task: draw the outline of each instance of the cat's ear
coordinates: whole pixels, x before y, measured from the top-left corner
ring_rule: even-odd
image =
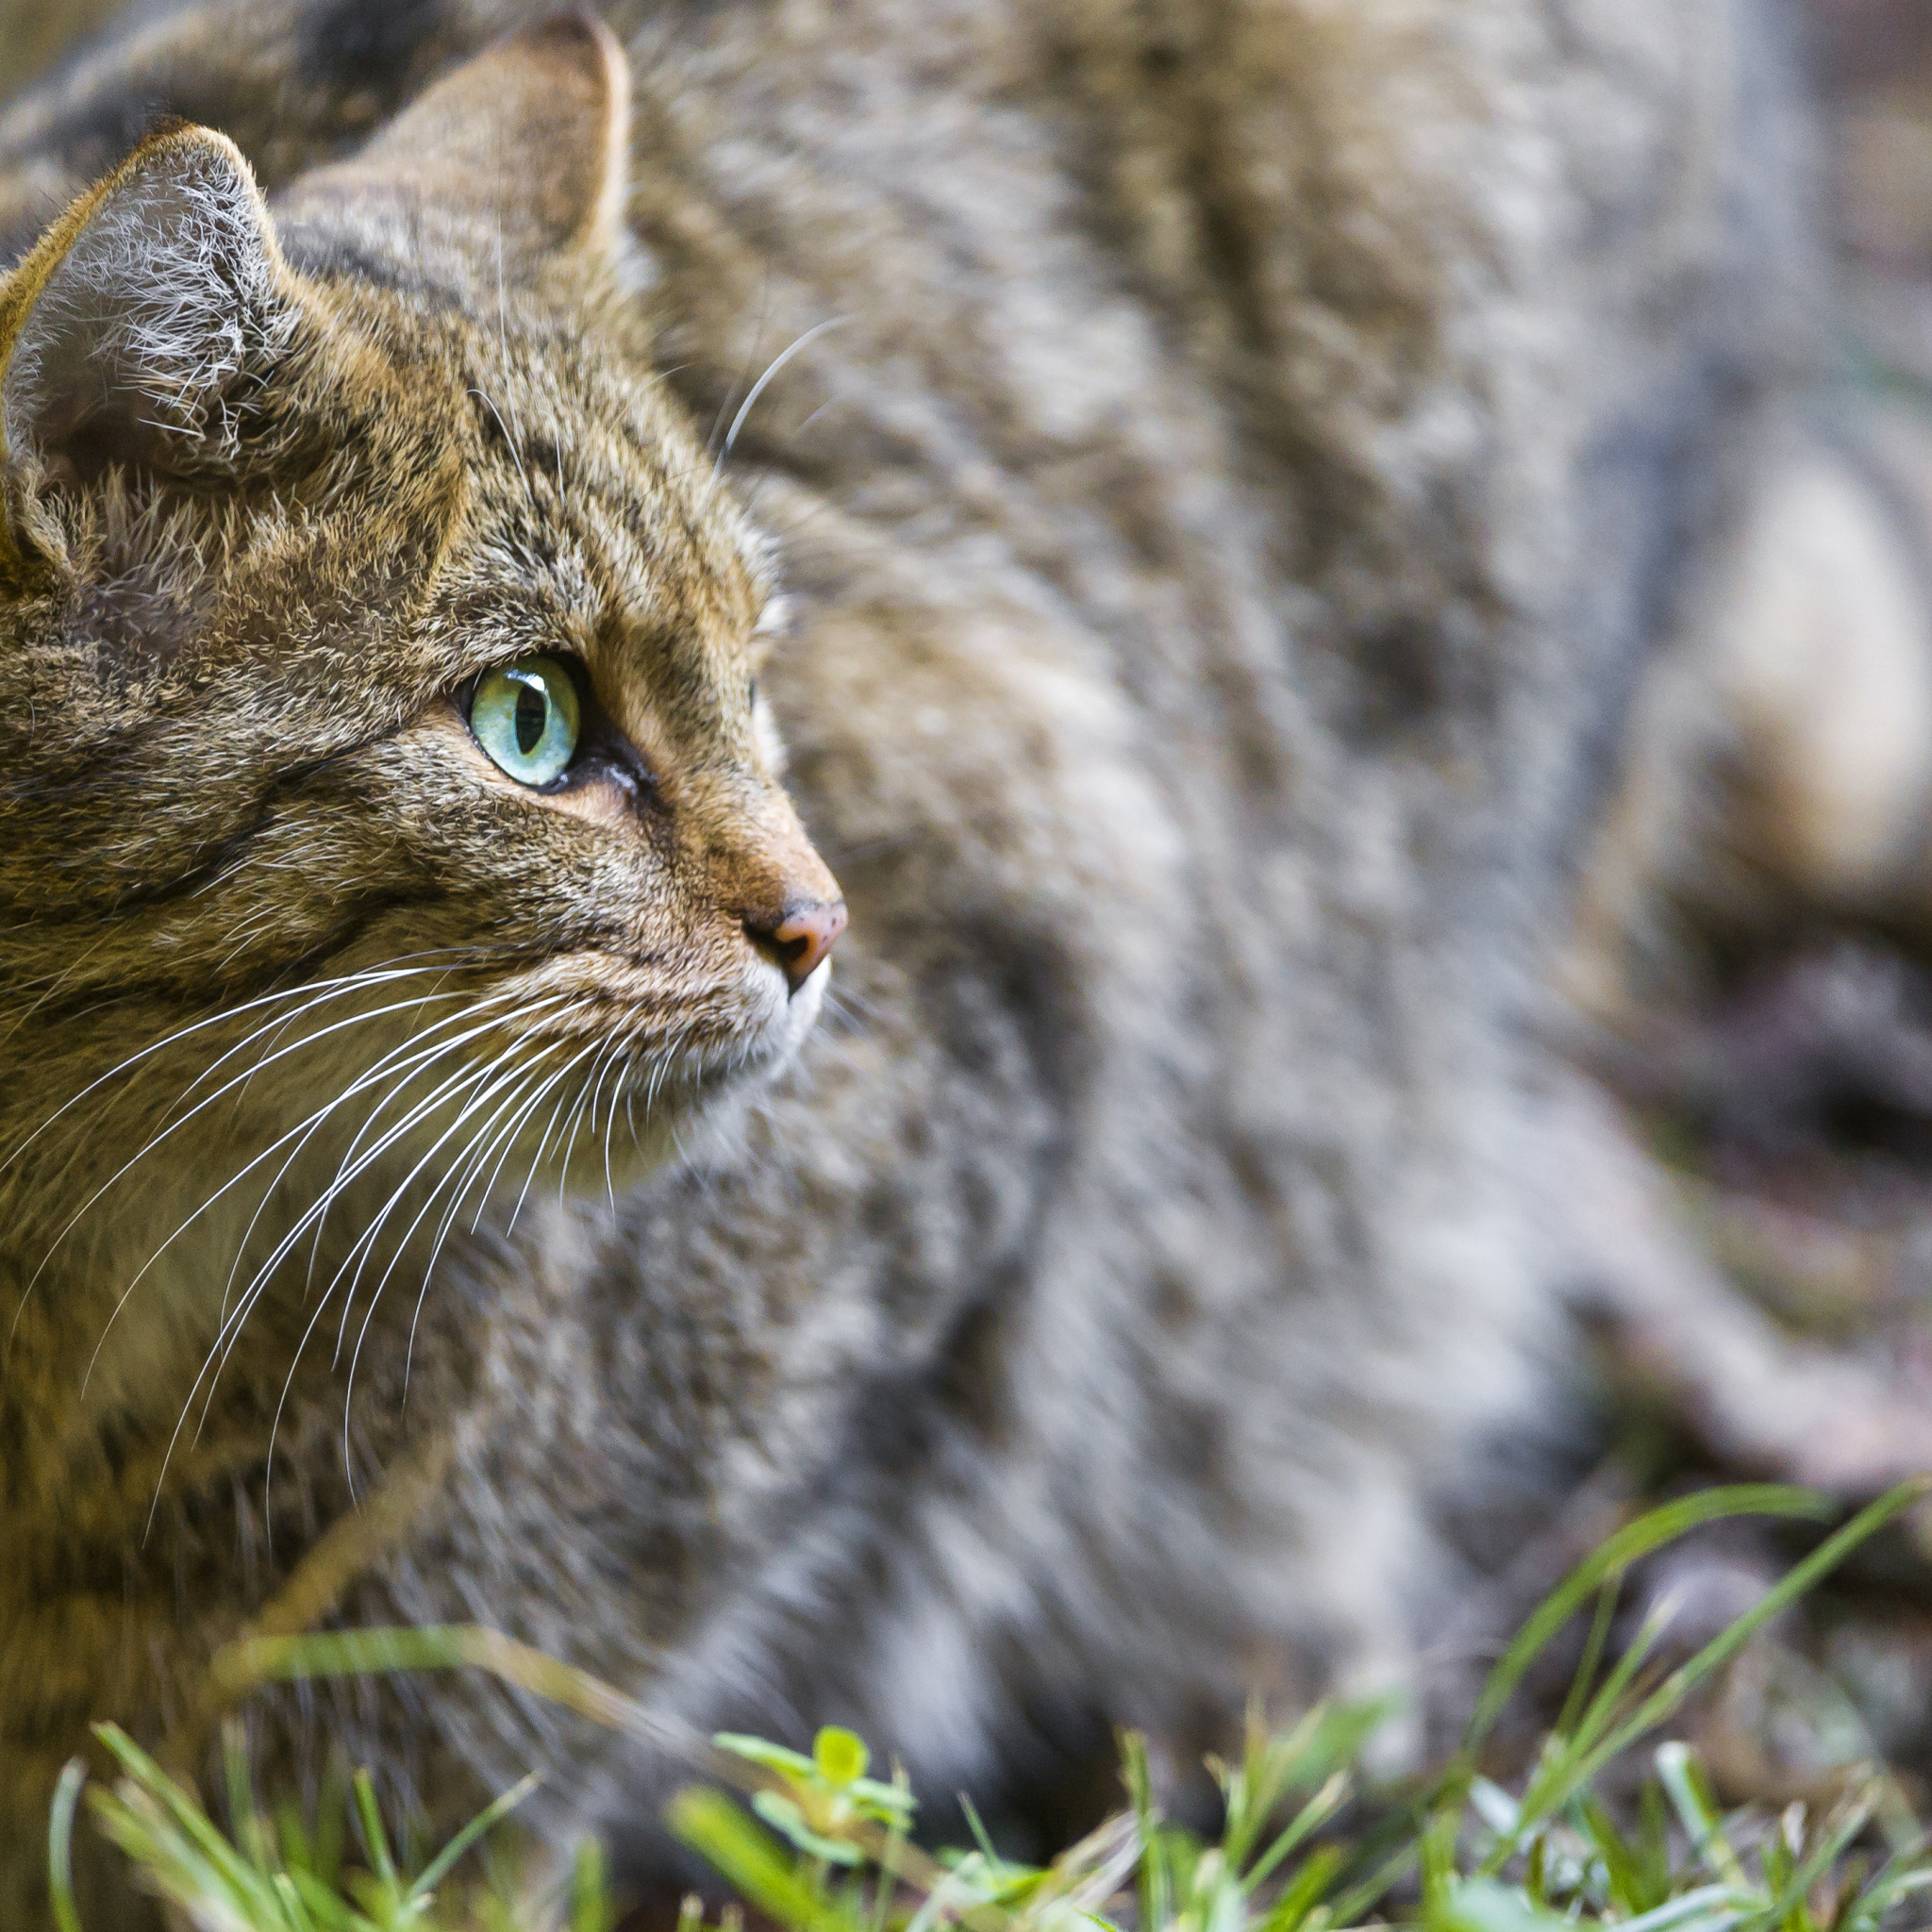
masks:
[[[227,139],[208,129],[177,123],[155,130],[119,168],[67,209],[0,287],[0,462],[12,469],[30,457],[57,480],[88,482],[111,465],[184,477],[214,475],[234,460],[243,422],[297,324],[299,312],[261,196],[242,156]]]
[[[277,217],[293,251],[316,244],[321,267],[332,243],[362,260],[386,247],[433,272],[458,259],[477,288],[540,285],[556,267],[621,259],[624,251],[630,75],[622,44],[593,14],[586,9],[560,14],[495,43],[438,80],[352,158],[316,171],[297,181],[277,202]]]

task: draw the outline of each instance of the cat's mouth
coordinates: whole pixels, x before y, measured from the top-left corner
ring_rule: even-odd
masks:
[[[469,1008],[478,1024],[464,1052],[472,1070],[455,1077],[448,1100],[426,1112],[416,1135],[463,1165],[473,1142],[514,1187],[520,1175],[548,1173],[558,1192],[602,1195],[642,1179],[685,1145],[687,1133],[718,1117],[720,1107],[779,1075],[798,1053],[819,1014],[830,973],[827,960],[793,990],[779,967],[753,956],[736,972],[682,984],[650,961],[586,948],[552,956],[503,976]]]
[[[667,975],[657,960],[586,948],[552,957],[516,976],[510,987],[506,1026],[536,1051],[559,1059],[577,1055],[607,1073],[611,1083],[643,1082],[658,1106],[691,1102],[781,1071],[796,1055],[817,1020],[831,972],[828,958],[794,988],[779,967],[752,954],[737,972],[689,983]]]

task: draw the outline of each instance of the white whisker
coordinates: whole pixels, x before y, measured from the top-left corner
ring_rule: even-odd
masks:
[[[820,323],[798,337],[770,363],[745,398],[734,418],[713,469],[711,483],[714,489],[725,459],[730,456],[738,436],[752,409],[767,386],[791,360],[819,337],[846,324],[850,317],[834,317]]]
[[[333,1280],[319,1300],[297,1343],[279,1394],[269,1439],[268,1460],[272,1472],[275,1445],[278,1436],[279,1426],[302,1356],[328,1306],[334,1284]],[[567,1066],[540,1082],[536,1102],[540,1105],[542,1095],[569,1071]],[[264,1492],[264,1530],[272,1532],[272,1496]],[[546,1042],[540,1051],[547,1052],[561,1042]]]
[[[158,1506],[167,1469],[204,1377],[210,1377],[208,1395],[202,1405],[204,1424],[213,1399],[214,1387],[246,1320],[280,1263],[300,1242],[311,1217],[323,1211],[340,1189],[370,1163],[375,1160],[408,1131],[426,1111],[433,1110],[452,1091],[458,1091],[464,1083],[487,1078],[491,1066],[500,1063],[501,1056],[481,1069],[466,1071],[442,1083],[436,1091],[409,1110],[408,1114],[386,1133],[379,1143],[368,1151],[354,1172],[343,1178],[339,1168],[338,1178],[316,1203],[311,1205],[277,1244],[275,1251],[256,1273],[235,1309],[216,1338],[190,1391],[163,1459],[150,1510],[149,1524],[151,1529],[155,1510]],[[332,1296],[335,1284],[365,1243],[377,1236],[389,1210],[385,1209],[371,1228],[358,1238],[320,1301],[303,1338],[304,1343]],[[436,1049],[438,1057],[456,1048],[453,1043],[443,1042]],[[465,1037],[472,1038],[499,1023],[492,1020]],[[273,1432],[270,1452],[271,1463],[273,1456]],[[423,1163],[419,1162],[416,1172],[420,1172]],[[405,1190],[410,1182],[405,1180]],[[426,1159],[433,1156],[434,1147]]]
[[[506,1235],[513,1230],[555,1126],[558,1114],[561,1111],[566,1096],[559,1096],[532,1160],[530,1169],[515,1207],[506,1226]],[[573,1070],[596,1048],[587,1047],[565,1069],[566,1074]]]
[[[391,1056],[387,1056],[373,1068],[368,1070],[320,1108],[282,1135],[255,1157],[198,1206],[158,1247],[124,1289],[98,1339],[81,1385],[83,1393],[109,1333],[137,1286],[171,1244],[196,1220],[250,1173],[273,1157],[276,1151],[292,1139],[301,1137],[303,1144],[334,1111],[347,1100],[382,1079],[389,1067]],[[494,1019],[452,1041],[436,1042],[435,1046],[419,1050],[419,1063],[404,1079],[413,1077],[414,1072],[453,1051],[458,1050],[462,1044],[499,1023]],[[271,1267],[278,1262],[286,1251],[286,1241],[272,1258]],[[218,1333],[214,1346],[219,1348],[227,1324],[225,1320],[222,1331]],[[454,1015],[451,1019],[459,1021],[469,1015]],[[223,1307],[226,1308],[227,1293],[225,1290]],[[188,1400],[192,1403],[193,1390],[192,1386]],[[228,1287],[232,1288],[232,1271]],[[200,1385],[198,1375],[194,1387]],[[209,1099],[220,1098],[219,1093]],[[250,1231],[255,1223],[251,1219]]]
[[[514,1085],[509,1095],[474,1138],[456,1166],[463,1170],[461,1181],[454,1192],[438,1227],[423,1272],[408,1334],[403,1378],[403,1400],[407,1403],[417,1328],[431,1277],[450,1232],[475,1180],[498,1145],[513,1140],[532,1105],[525,1102],[530,1088],[535,1087],[539,1103],[543,1090],[534,1069],[521,1074],[521,1084]],[[507,1126],[497,1129],[506,1112],[513,1115]],[[479,1198],[479,1217],[488,1193]]]
[[[235,1020],[251,1011],[281,1000],[303,997],[331,988],[325,997],[334,997],[366,985],[447,968],[416,967],[398,970],[370,969],[331,981],[308,984],[258,996],[238,1007],[223,1009],[171,1033],[135,1053],[76,1091],[0,1161],[0,1173],[9,1166],[65,1114],[108,1082],[162,1051],[209,1028]],[[218,1068],[239,1046],[212,1064]],[[207,1068],[188,1091],[210,1071]]]
[[[434,1186],[393,1248],[390,1261],[372,1291],[368,1306],[352,1352],[344,1398],[344,1448],[346,1456],[355,1377],[363,1343],[382,1295],[415,1234],[435,1203],[437,1196],[462,1168],[469,1150],[451,1163]],[[345,1311],[352,1305],[363,1267],[375,1252],[375,1239],[411,1183],[446,1141],[463,1125],[472,1113],[486,1106],[508,1086],[513,1089],[528,1075],[517,1068],[479,1096],[473,1095],[444,1133],[391,1195],[378,1214],[369,1232],[370,1239],[345,1302]],[[426,1265],[417,1305],[420,1311],[422,1291],[426,1291],[428,1269],[432,1267],[441,1244],[440,1237]],[[509,1053],[499,1057],[490,1064],[491,1070],[515,1052],[513,1047]]]

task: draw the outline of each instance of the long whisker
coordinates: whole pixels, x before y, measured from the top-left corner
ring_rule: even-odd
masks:
[[[218,1379],[246,1320],[281,1260],[299,1244],[310,1217],[323,1210],[334,1193],[355,1176],[353,1172],[346,1179],[339,1178],[325,1194],[322,1200],[308,1208],[278,1244],[275,1251],[257,1272],[233,1313],[224,1324],[190,1391],[162,1462],[149,1516],[149,1529],[161,1495],[167,1470],[204,1378],[211,1376]],[[435,1092],[411,1108],[406,1117],[386,1133],[379,1143],[368,1151],[356,1172],[377,1159],[427,1111],[433,1110],[451,1091],[458,1089],[464,1083],[487,1078],[491,1066],[500,1063],[500,1058],[480,1069],[470,1069],[442,1083]],[[333,1280],[317,1307],[304,1337],[305,1341],[327,1305],[333,1291]],[[344,1270],[364,1241],[378,1233],[388,1209],[368,1234],[360,1238],[343,1265]],[[437,1049],[437,1057],[458,1049],[460,1042],[441,1042]],[[493,1018],[463,1038],[473,1038],[498,1023]],[[213,1398],[213,1381],[202,1408],[204,1423]],[[270,1450],[271,1461],[273,1455],[273,1436]]]
[[[596,1077],[588,1113],[588,1123],[592,1143],[595,1143],[597,1112],[605,1081],[611,1069],[611,1062],[618,1049],[618,1042],[613,1041],[595,1070]],[[608,1185],[608,1167],[607,1158],[606,1169]]]
[[[485,1084],[513,1047],[477,1068],[467,1068],[451,1077],[437,1092],[412,1107],[407,1119],[386,1132],[358,1163],[347,1178],[353,1180],[405,1138],[413,1127],[458,1094],[465,1094],[455,1118],[412,1168],[368,1225],[356,1238],[322,1291],[321,1300],[328,1303],[345,1273],[354,1267],[340,1319],[333,1360],[339,1360],[363,1273],[390,1212],[453,1133],[464,1124],[477,1101],[477,1090]],[[331,1189],[330,1200],[342,1191]]]
[[[343,1408],[343,1450],[352,1497],[354,1493],[353,1470],[348,1466],[353,1387],[361,1348],[383,1291],[398,1264],[409,1240],[430,1209],[437,1194],[455,1171],[454,1167],[439,1181],[397,1243],[389,1264],[374,1290],[352,1353]],[[374,1241],[400,1199],[447,1140],[458,1129],[474,1107],[488,1104],[488,1094],[482,1101],[472,1101],[411,1170],[382,1208],[362,1241],[367,1243],[349,1288],[344,1306],[344,1322],[353,1304],[363,1267],[374,1252]],[[520,1075],[513,1074],[506,1078],[512,1081]]]
[[[318,1301],[294,1352],[280,1392],[271,1428],[268,1450],[271,1479],[264,1500],[264,1533],[272,1533],[272,1471],[274,1453],[280,1424],[303,1353],[327,1308],[333,1287],[333,1282]],[[540,1105],[543,1094],[568,1073],[569,1065],[545,1078],[540,1086],[536,1100]]]
[[[58,1108],[0,1160],[0,1173],[9,1166],[65,1114],[108,1082],[162,1051],[209,1028],[228,1023],[261,1008],[282,1001],[322,993],[325,1000],[364,987],[444,968],[423,967],[394,968],[387,967],[367,969],[331,981],[314,982],[260,995],[237,1007],[224,1008],[168,1034],[133,1054],[80,1089]],[[249,1042],[245,1040],[212,1065],[218,1067]],[[196,1083],[213,1070],[212,1066],[197,1077]]]
[[[582,1058],[581,1054],[563,1068],[541,1078],[536,1068],[522,1070],[505,1084],[512,1088],[510,1095],[477,1133],[434,1191],[399,1243],[388,1272],[375,1290],[352,1357],[348,1390],[345,1393],[344,1424],[346,1433],[349,1423],[349,1407],[353,1397],[353,1381],[363,1337],[384,1287],[409,1239],[435,1198],[453,1174],[466,1170],[467,1175],[453,1196],[440,1225],[424,1270],[411,1317],[405,1359],[403,1398],[406,1402],[413,1362],[413,1348],[421,1314],[431,1275],[449,1231],[475,1179],[495,1147],[501,1145],[504,1151],[497,1160],[497,1173],[523,1124],[547,1093]],[[494,1183],[495,1174],[479,1199],[477,1217],[478,1223]],[[506,1112],[513,1112],[513,1119],[498,1132],[492,1132]],[[540,1049],[539,1058],[554,1050],[559,1042],[551,1042]],[[315,1323],[311,1320],[308,1330],[305,1332],[304,1344]],[[285,1382],[284,1400],[289,1384]],[[481,1145],[481,1154],[475,1152]]]
[[[423,1003],[414,998],[335,1021],[288,1046],[278,1048],[224,1084],[154,1135],[87,1198],[45,1251],[22,1298],[22,1307],[62,1243],[86,1214],[148,1154],[220,1099],[247,1081],[261,1069],[344,1028],[366,1023]],[[15,1325],[21,1310],[16,1309]]]
[[[258,1025],[194,1074],[162,1116],[164,1120],[226,1064],[259,1040],[280,1038],[315,1008],[383,981],[379,979],[363,980],[360,976],[346,976],[338,984],[288,1013],[276,1015]],[[390,1011],[406,1011],[441,998],[461,996],[432,991],[425,994],[415,994],[386,1008],[375,1009],[371,1016],[379,1017]],[[275,1061],[275,1050],[258,1058],[240,1075],[232,1077],[229,1086],[244,1087],[253,1074]],[[426,973],[437,973],[439,986],[450,969],[442,967],[420,967],[392,976],[418,976]]]
[[[109,1333],[137,1286],[166,1250],[196,1220],[250,1173],[269,1159],[283,1146],[299,1136],[303,1145],[329,1116],[347,1100],[382,1079],[389,1069],[392,1056],[385,1056],[384,1060],[357,1077],[350,1085],[309,1116],[287,1131],[256,1156],[204,1201],[165,1238],[124,1289],[103,1327],[82,1383],[83,1392]],[[494,1018],[452,1040],[435,1042],[433,1046],[418,1049],[418,1063],[404,1078],[405,1083],[425,1065],[444,1057],[499,1023]],[[286,1243],[277,1249],[275,1260],[278,1262],[286,1249]],[[460,1022],[469,1014],[448,1016],[450,1020]],[[300,1151],[299,1145],[290,1157],[291,1162]],[[392,1087],[378,1109],[396,1090]],[[222,1336],[218,1333],[215,1346],[220,1347]],[[226,1307],[227,1294],[225,1291],[223,1307]],[[189,1398],[192,1404],[193,1392],[192,1388]],[[250,1233],[255,1224],[251,1219]],[[223,1332],[227,1328],[225,1321]],[[288,1170],[285,1162],[283,1172]]]
[[[568,1095],[560,1095],[546,1124],[515,1207],[505,1227],[506,1234],[513,1231],[557,1122],[558,1114],[561,1111]],[[594,1049],[587,1047],[565,1072],[571,1071]]]
[[[414,1342],[430,1281],[448,1237],[470,1191],[499,1142],[513,1139],[530,1107],[525,1101],[532,1087],[537,1087],[540,1101],[541,1089],[535,1069],[520,1070],[508,1096],[476,1133],[450,1171],[458,1180],[439,1224],[422,1272],[408,1329],[405,1356],[402,1400],[406,1403],[413,1366]],[[507,1126],[497,1128],[507,1112],[513,1116]],[[414,1232],[414,1223],[403,1239],[405,1244]],[[352,1357],[350,1383],[352,1390],[356,1363]]]
[[[339,1161],[336,1179],[325,1192],[322,1213],[314,1223],[309,1266],[310,1282],[319,1254],[328,1205],[335,1197],[345,1170],[355,1158],[364,1136],[372,1130],[386,1106],[403,1091],[406,1081],[393,1086],[388,1095],[374,1108],[351,1140]],[[531,1014],[550,1010],[565,1001],[568,995],[557,994],[528,1008]],[[488,1002],[479,1001],[469,1010],[474,1013],[485,1004],[493,1004],[509,995],[506,992],[492,996]]]
[[[630,1064],[627,1056],[619,1061],[617,1081],[613,1089],[605,1132],[604,1146],[604,1167],[607,1188],[607,1197],[613,1218],[617,1212],[612,1171],[611,1141],[617,1117],[617,1102],[620,1095],[625,1093],[630,1071]]]
[[[519,474],[526,496],[534,508],[541,509],[531,487],[517,442],[493,399],[480,388],[472,386],[468,393],[485,402],[497,423]]]
[[[335,1110],[333,1104],[309,1116],[310,1125],[263,1192],[260,1202],[237,1245],[235,1257],[225,1284],[220,1313],[225,1318],[229,1295],[256,1227],[278,1187],[315,1134]],[[377,1061],[338,1096],[338,1103],[363,1090],[386,1071],[398,1064],[408,1064],[408,1048],[418,1040],[421,1018],[420,1014],[410,1024],[402,1041],[379,1058]],[[391,1087],[390,1091],[368,1117],[373,1120],[392,1095],[409,1081],[425,1062],[419,1055],[412,1069]],[[466,1016],[459,1014],[444,1016],[430,1029],[432,1035],[452,1022],[458,1023]],[[256,1163],[252,1162],[242,1173],[247,1173]],[[430,999],[441,997],[441,993],[429,995]]]
[[[197,1439],[209,1412],[220,1375],[249,1318],[269,1283],[278,1261],[294,1243],[285,1241],[254,1275],[231,1312],[225,1318],[186,1396],[158,1474],[150,1513],[150,1524],[163,1489],[167,1468],[205,1378],[208,1382],[208,1395],[203,1402],[195,1434]]]
[[[581,1126],[586,1102],[591,1099],[593,1075],[601,1086],[602,1069],[612,1048],[608,1041],[599,1046],[596,1058],[586,1074],[567,1120],[568,1137],[559,1172],[558,1203],[562,1205],[567,1191],[569,1168],[577,1134]]]
[[[707,456],[715,455],[720,448],[719,435],[737,391],[748,375],[753,358],[758,350],[769,315],[772,292],[770,273],[768,269],[761,281],[758,319],[737,374],[724,394],[705,443]]]
[[[711,484],[714,489],[724,461],[730,456],[738,436],[752,409],[767,386],[792,358],[819,337],[846,324],[850,317],[834,317],[820,323],[798,337],[770,363],[747,395],[733,420],[714,466]]]
[[[455,1120],[431,1145],[392,1192],[369,1227],[358,1238],[325,1291],[325,1299],[331,1295],[336,1285],[353,1262],[356,1271],[350,1281],[342,1314],[342,1324],[339,1332],[337,1349],[339,1356],[362,1274],[374,1251],[374,1244],[389,1216],[413,1183],[453,1134],[458,1131],[478,1105],[487,1104],[488,1093],[479,1100],[473,1092],[472,1098],[466,1102]],[[516,1051],[514,1045],[477,1072],[477,1081],[487,1080],[510,1054]],[[431,1192],[430,1200],[448,1178],[447,1173]],[[391,1136],[384,1145],[392,1144],[394,1137]],[[506,1078],[516,1078],[514,1074]]]
[[[500,1023],[493,1018],[447,1040],[433,1041],[398,1060],[403,1049],[395,1049],[375,1067],[365,1071],[306,1123],[300,1123],[255,1158],[250,1168],[273,1155],[276,1148],[290,1139],[308,1131],[348,1099],[383,1080],[386,1073],[391,1075],[389,1089],[375,1106],[378,1113],[400,1091],[427,1068],[458,1052],[471,1041]],[[310,1205],[252,1279],[235,1316],[229,1320],[239,1333],[239,1322],[252,1303],[259,1286],[301,1239],[310,1219],[324,1211],[334,1192],[361,1171],[362,1161],[345,1176],[340,1164],[337,1175],[320,1202]],[[381,1146],[372,1150],[367,1160],[378,1158],[394,1139],[407,1132],[424,1111],[432,1110],[453,1088],[469,1076],[465,1071],[446,1080],[394,1127],[393,1133],[386,1133]],[[474,1018],[478,1007],[473,1007],[467,1013],[452,1016],[439,1025]],[[214,1347],[221,1348],[224,1335],[218,1333]]]
[[[514,1050],[514,1045],[478,1067],[465,1066],[410,1106],[405,1116],[385,1128],[376,1141],[342,1168],[311,1212],[322,1215],[354,1180],[375,1164],[415,1127],[458,1093],[468,1091],[474,1098],[475,1089],[489,1078],[507,1055]],[[325,1304],[331,1296],[343,1273],[381,1230],[382,1215],[353,1241],[346,1257],[322,1292]],[[390,1201],[390,1208],[468,1114],[466,1101],[457,1119],[434,1143]],[[361,1271],[358,1264],[343,1311],[336,1346],[339,1355]]]
[[[525,1124],[556,1085],[565,1077],[575,1064],[574,1060],[549,1077],[531,1098],[525,1108],[513,1124],[514,1132],[506,1137],[490,1177],[479,1197],[476,1212],[469,1230],[473,1235],[478,1229],[489,1200],[494,1196],[499,1178]]]
[[[187,1114],[182,1116],[155,1136],[86,1200],[47,1249],[22,1296],[8,1332],[8,1343],[9,1347],[27,1299],[33,1291],[42,1274],[58,1248],[78,1223],[105,1193],[130,1171],[137,1163],[177,1128],[185,1124],[207,1107],[220,1100],[223,1095],[237,1086],[243,1083],[267,1061],[258,1061],[243,1074],[235,1077],[207,1097]],[[382,1017],[389,1011],[399,1010],[419,1003],[412,1000],[399,1003],[391,1007],[356,1015],[308,1035],[290,1047],[278,1050],[270,1059],[278,1058],[296,1051],[326,1034],[361,1022]],[[244,1166],[237,1175],[231,1177],[230,1185],[243,1177],[263,1160],[273,1157],[274,1152],[291,1137],[301,1132],[306,1123],[299,1123],[296,1127],[291,1129]],[[189,1217],[190,1223],[226,1190],[225,1186],[207,1201]],[[129,1284],[129,1291],[125,1291],[108,1324],[111,1326],[114,1317],[118,1315],[133,1284]],[[141,1273],[145,1274],[146,1268],[158,1255],[158,1249],[156,1256],[150,1257],[150,1263],[144,1264]],[[161,1244],[164,1249],[175,1237],[172,1235]],[[258,1029],[257,1037],[262,1032],[273,1028]],[[174,1234],[178,1235],[183,1229],[177,1228]],[[99,1349],[98,1343],[94,1354],[97,1358]],[[89,1374],[91,1374],[92,1363],[91,1359]],[[226,1298],[225,1292],[224,1307]]]
[[[197,1441],[212,1407],[221,1375],[239,1342],[247,1319],[270,1285],[278,1263],[299,1244],[303,1226],[312,1217],[318,1228],[337,1185],[334,1181],[318,1202],[310,1204],[298,1225],[251,1277],[231,1322],[225,1322],[204,1362],[202,1374],[213,1367],[196,1432]],[[377,1103],[378,1111],[425,1066],[434,1064],[460,1048],[447,1044],[440,1046],[424,1063],[396,1079]],[[466,1069],[446,1080],[427,1101],[425,1110],[433,1110],[453,1091],[471,1083],[471,1070]],[[393,1134],[386,1134],[381,1145],[373,1150],[372,1158],[379,1158],[395,1141],[405,1136],[421,1114],[412,1108],[408,1118],[397,1124]],[[199,1374],[183,1408],[192,1406],[194,1391],[202,1380]]]
[[[543,1087],[534,1067],[478,1131],[458,1163],[462,1177],[440,1221],[425,1265],[411,1322],[404,1372],[404,1393],[407,1397],[416,1328],[429,1278],[466,1200],[493,1155],[513,1141],[523,1122],[541,1101]],[[487,1203],[489,1191],[486,1187],[478,1197],[478,1221]],[[499,1126],[506,1114],[512,1116],[506,1124]]]
[[[344,1028],[371,1022],[421,1002],[410,1000],[350,1016],[316,1030],[292,1044],[280,1048],[225,1083],[154,1136],[91,1195],[56,1239],[36,1273],[35,1280],[60,1243],[94,1204],[150,1152],[206,1109],[267,1066]],[[284,1135],[241,1171],[243,1175],[269,1156],[291,1135],[300,1131],[299,1126]]]

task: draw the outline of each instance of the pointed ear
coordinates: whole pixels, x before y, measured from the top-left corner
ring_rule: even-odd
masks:
[[[332,245],[366,270],[372,248],[403,254],[434,273],[459,256],[473,286],[493,288],[499,274],[516,286],[541,282],[559,258],[619,259],[625,244],[629,73],[622,44],[591,12],[579,8],[508,37],[437,81],[352,159],[302,176],[277,202],[277,218],[299,259],[318,248],[317,267],[326,263]]]
[[[118,169],[69,208],[0,287],[0,460],[11,467],[32,456],[57,477],[87,482],[115,463],[180,477],[216,473],[235,459],[242,414],[263,374],[283,352],[299,318],[290,275],[281,261],[261,197],[241,155],[224,136],[178,122],[152,133]]]

